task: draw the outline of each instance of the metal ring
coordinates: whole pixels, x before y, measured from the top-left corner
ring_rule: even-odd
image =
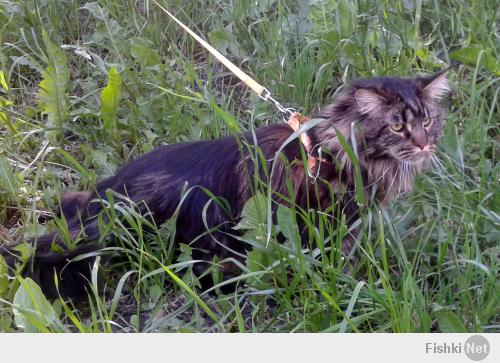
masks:
[[[264,88],[262,94],[258,96],[263,100],[267,101],[271,98],[271,94],[269,90],[266,88]],[[263,94],[265,95],[262,95]]]

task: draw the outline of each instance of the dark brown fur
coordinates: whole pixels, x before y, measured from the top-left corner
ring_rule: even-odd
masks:
[[[37,280],[48,295],[55,296],[53,273],[61,270],[68,260],[81,253],[96,250],[99,231],[97,219],[109,190],[127,196],[143,208],[146,204],[158,225],[170,218],[179,206],[177,218],[177,240],[188,243],[196,239],[193,258],[210,261],[215,254],[221,257],[231,256],[233,251],[244,253],[246,248],[235,239],[229,237],[227,232],[234,234],[232,227],[239,219],[245,203],[255,192],[255,179],[268,183],[265,171],[274,167],[272,184],[274,207],[291,199],[301,208],[322,210],[334,203],[330,190],[348,218],[356,217],[359,208],[354,201],[354,178],[352,164],[335,135],[337,129],[349,142],[356,141],[367,199],[375,187],[378,201],[384,202],[400,192],[409,190],[414,177],[426,163],[438,140],[442,129],[441,111],[437,101],[447,90],[444,74],[440,73],[432,77],[412,79],[386,78],[359,81],[342,94],[332,106],[327,107],[315,116],[326,120],[307,132],[317,153],[319,145],[327,152],[329,161],[321,163],[317,180],[313,183],[304,166],[304,150],[297,138],[284,147],[281,157],[275,158],[276,153],[293,132],[286,124],[270,125],[236,137],[230,136],[215,140],[201,141],[164,146],[138,158],[118,170],[116,175],[99,183],[93,193],[64,194],[61,201],[61,213],[66,217],[72,239],[84,231],[85,243],[81,242],[76,250],[61,254],[51,252],[51,244],[56,243],[63,247],[57,232],[37,238],[32,271],[26,271]],[[89,259],[72,263],[63,270],[60,291],[63,296],[82,296],[83,278],[89,271]],[[203,210],[211,197],[200,187],[205,188],[228,205],[211,202],[206,211],[206,226],[203,222]],[[255,146],[259,147],[267,165],[258,167],[254,157]],[[391,125],[396,121],[405,123],[408,132],[394,132]],[[8,249],[2,253],[11,265],[17,257]],[[433,116],[433,124],[424,130],[422,121]],[[416,148],[428,145],[430,153],[417,154]],[[290,180],[294,190],[288,192],[286,180]],[[187,194],[181,204],[182,193],[187,190]],[[215,230],[209,234],[205,233],[207,228]]]

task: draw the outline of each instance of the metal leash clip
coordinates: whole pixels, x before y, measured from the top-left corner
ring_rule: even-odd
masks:
[[[285,123],[288,123],[288,120],[292,117],[296,110],[294,108],[288,107],[289,108],[284,107],[281,103],[272,97],[270,91],[266,88],[265,87],[262,93],[262,94],[258,96],[265,101],[273,102],[274,106],[278,109],[278,111],[286,115],[284,118]]]

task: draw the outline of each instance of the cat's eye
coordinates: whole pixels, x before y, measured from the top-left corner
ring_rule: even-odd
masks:
[[[422,122],[422,126],[424,127],[427,127],[431,125],[432,123],[432,119],[430,118],[426,119]]]
[[[391,125],[391,129],[396,132],[401,132],[404,128],[404,124],[400,122],[398,123],[396,123]]]

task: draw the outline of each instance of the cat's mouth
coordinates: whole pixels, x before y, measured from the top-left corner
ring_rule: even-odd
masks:
[[[417,147],[414,148],[413,153],[410,157],[411,158],[411,162],[418,165],[425,164],[430,161],[432,155],[435,149],[434,145],[427,144],[423,148]]]
[[[415,164],[419,165],[430,161],[432,155],[435,150],[435,145],[428,144],[421,148],[421,147],[406,148],[401,150],[397,153],[396,158],[401,161],[406,161]]]

